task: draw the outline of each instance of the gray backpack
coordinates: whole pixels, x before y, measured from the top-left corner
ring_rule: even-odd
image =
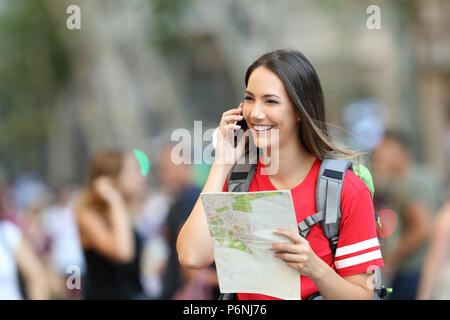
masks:
[[[325,236],[330,242],[330,247],[334,255],[337,247],[339,235],[339,231],[341,216],[340,203],[342,187],[345,174],[348,169],[353,170],[352,162],[348,160],[344,160],[325,158],[322,162],[319,171],[316,188],[316,205],[317,213],[307,217],[302,221],[298,225],[300,235],[305,238],[309,233],[311,227],[317,224],[321,225]],[[230,172],[227,182],[227,190],[230,192],[247,192],[254,174],[256,170],[257,164],[237,163]],[[380,269],[375,269],[374,280],[374,299],[378,300],[383,298],[393,289],[388,289],[381,285],[381,278]],[[234,294],[227,293],[220,296],[219,300],[228,300],[236,298]],[[308,298],[312,300],[322,300],[321,294],[316,294]],[[376,217],[378,225],[380,223],[378,217]]]

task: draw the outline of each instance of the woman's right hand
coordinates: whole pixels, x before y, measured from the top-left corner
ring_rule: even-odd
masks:
[[[109,203],[112,203],[117,201],[121,199],[122,197],[120,193],[115,187],[113,181],[110,177],[102,176],[97,178],[96,178],[93,183],[94,190],[106,201]]]
[[[242,101],[238,107],[239,108],[231,109],[223,113],[219,126],[219,129],[217,135],[217,141],[215,153],[215,164],[232,166],[242,157],[245,151],[245,139],[238,139],[236,148],[234,142],[234,136],[235,130],[241,130],[240,126],[234,123],[243,119],[242,113],[243,105]]]

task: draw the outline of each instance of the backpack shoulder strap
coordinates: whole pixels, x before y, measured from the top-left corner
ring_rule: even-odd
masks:
[[[228,177],[227,182],[227,192],[248,192],[249,188],[251,182],[257,167],[257,162],[259,157],[259,153],[254,154],[249,154],[243,155],[241,159],[234,165]]]
[[[344,160],[325,158],[322,162],[317,179],[316,190],[316,207],[317,213],[306,218],[298,224],[299,228],[299,232],[304,238],[308,235],[311,227],[316,224],[320,223],[322,227],[325,237],[330,240],[330,245],[334,253],[337,246],[337,242],[339,234],[340,218],[341,218],[340,201],[343,182],[345,174],[348,169],[352,169],[352,162],[348,160]]]

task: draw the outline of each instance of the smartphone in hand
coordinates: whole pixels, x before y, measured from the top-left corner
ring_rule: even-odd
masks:
[[[237,142],[240,137],[241,134],[247,130],[248,130],[248,125],[244,118],[241,120],[236,122],[236,125],[238,125],[242,128],[239,130],[235,130],[234,137],[234,143],[235,147],[237,146]]]

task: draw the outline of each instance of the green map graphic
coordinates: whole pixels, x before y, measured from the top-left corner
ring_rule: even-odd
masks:
[[[218,192],[202,193],[201,198],[212,242],[214,253],[214,259],[221,293],[242,292],[263,294],[283,299],[301,300],[301,292],[300,277],[298,271],[292,268],[279,258],[275,257],[273,251],[269,249],[270,245],[276,242],[291,243],[290,239],[273,233],[273,229],[282,229],[298,232],[296,213],[290,190],[270,190],[257,192]]]
[[[225,205],[218,204],[219,208],[214,208],[216,213],[207,217],[211,236],[222,246],[242,251],[249,254],[253,254],[253,252],[248,246],[245,240],[248,236],[250,226],[248,225],[246,217],[244,217],[239,213],[241,212],[249,214],[253,213],[251,202],[257,199],[273,196],[282,194],[278,191],[274,191],[272,192],[248,193],[240,195],[233,195],[234,202],[231,203],[231,209]]]

